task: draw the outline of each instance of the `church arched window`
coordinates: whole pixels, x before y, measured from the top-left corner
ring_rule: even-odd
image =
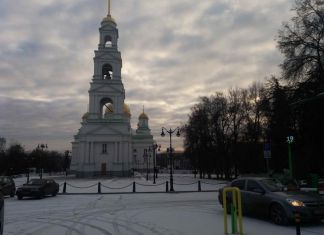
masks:
[[[109,98],[103,98],[100,103],[101,109],[101,117],[104,118],[109,118],[110,115],[114,113],[114,108],[112,100]]]
[[[111,65],[109,64],[104,64],[102,68],[102,75],[104,80],[108,80],[107,79],[109,80],[113,78],[113,70]]]
[[[111,36],[107,35],[105,38],[104,42],[106,43],[104,44],[106,48],[112,47],[112,40]]]

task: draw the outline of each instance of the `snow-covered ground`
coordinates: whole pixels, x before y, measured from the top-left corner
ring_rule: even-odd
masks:
[[[224,234],[223,219],[223,211],[217,200],[218,192],[164,193],[165,183],[158,186],[143,186],[142,191],[148,191],[148,188],[156,188],[162,193],[106,194],[66,195],[61,194],[54,197],[47,197],[41,200],[33,199],[18,200],[14,198],[5,198],[5,223],[4,234],[27,235],[33,234],[60,235],[79,235],[84,234],[95,235],[99,234],[112,235],[142,234],[155,235],[194,235],[201,234],[205,235],[214,234],[218,235]],[[278,226],[266,221],[247,217],[243,217],[244,234],[251,235],[291,235],[296,234],[294,226]],[[112,188],[121,188],[133,182],[144,185],[152,184],[152,180],[148,183],[144,178],[138,177],[134,179],[112,179],[100,180],[105,185]],[[86,192],[96,192],[97,187],[83,188],[97,183],[98,179],[79,180],[70,178],[66,181],[71,185],[81,187],[81,188],[68,187],[66,192],[80,192],[79,190],[89,190]],[[197,190],[197,184],[190,184],[198,180],[190,177],[175,176],[175,190]],[[324,223],[317,225],[302,226],[301,235],[324,234]],[[213,181],[202,180],[202,190],[213,189],[222,186]],[[162,183],[169,178],[161,176],[157,184]],[[26,179],[16,179],[17,186]],[[60,184],[64,183],[64,178],[56,179]],[[125,190],[129,193],[132,188],[114,190],[112,191]],[[141,191],[138,184],[135,191]],[[113,189],[106,188],[108,193]]]

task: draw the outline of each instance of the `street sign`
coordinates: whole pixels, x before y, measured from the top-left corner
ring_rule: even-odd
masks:
[[[292,136],[287,136],[286,139],[287,137],[287,142],[288,144],[292,144],[294,141],[294,137]]]

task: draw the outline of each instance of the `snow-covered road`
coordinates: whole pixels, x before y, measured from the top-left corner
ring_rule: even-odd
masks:
[[[217,200],[217,191],[196,193],[172,193],[104,195],[97,194],[91,195],[59,195],[55,197],[48,197],[41,200],[31,199],[19,200],[12,198],[5,198],[5,225],[4,234],[27,235],[33,234],[38,235],[81,235],[85,234],[90,235],[124,235],[133,234],[138,235],[142,234],[155,235],[194,235],[201,234],[205,235],[214,234],[218,235],[224,234],[223,221],[223,211]],[[293,226],[284,227],[275,225],[267,221],[251,218],[244,218],[243,222],[245,235],[291,235],[296,234]],[[324,235],[324,223],[317,225],[302,227],[302,235]]]

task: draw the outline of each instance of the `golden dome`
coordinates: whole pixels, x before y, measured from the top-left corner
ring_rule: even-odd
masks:
[[[132,116],[131,115],[130,109],[128,105],[124,103],[123,107],[123,111],[125,115],[126,113],[128,116]]]
[[[108,15],[104,18],[103,19],[102,21],[105,22],[111,22],[116,25],[116,21],[110,16],[112,15]]]
[[[148,120],[149,119],[146,113],[145,114],[144,110],[142,114],[140,114],[139,119],[147,119]]]
[[[141,115],[140,113],[139,119],[147,119],[148,120],[149,119],[147,115],[144,111],[144,104],[143,107],[143,111]]]
[[[131,116],[131,114],[130,109],[128,105],[124,103],[123,106],[123,113],[127,115],[127,116]],[[105,114],[109,114],[113,113],[113,105],[111,104],[109,104],[107,108],[106,106]]]

